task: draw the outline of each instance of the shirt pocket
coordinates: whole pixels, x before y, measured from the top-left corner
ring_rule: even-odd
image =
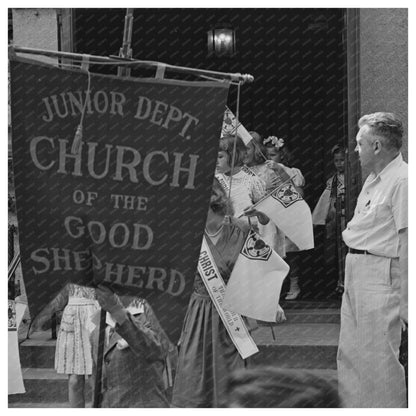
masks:
[[[375,219],[377,222],[382,221],[386,221],[388,222],[391,216],[392,215],[390,206],[387,203],[385,199],[384,200],[374,205],[374,209],[373,207]]]

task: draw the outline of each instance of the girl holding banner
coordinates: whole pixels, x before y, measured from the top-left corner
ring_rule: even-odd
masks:
[[[172,407],[219,407],[224,399],[227,378],[231,371],[246,367],[246,361],[242,359],[216,309],[198,269],[195,279],[194,288],[187,311],[179,344],[179,353],[178,366],[174,386],[172,400]],[[205,231],[205,236],[212,258],[205,260],[202,266],[206,271],[210,262],[214,263],[223,279],[227,282],[249,231],[247,222],[232,218],[228,221],[225,220],[227,214],[233,213],[230,202],[225,191],[215,177]],[[268,217],[261,213],[257,212],[259,222],[268,221]],[[247,328],[242,328],[240,333]],[[207,271],[206,276],[211,274]]]
[[[219,151],[216,170],[216,176],[222,186],[228,194],[231,188],[230,198],[234,208],[236,217],[242,216],[245,209],[262,198],[265,194],[266,190],[266,186],[265,182],[252,172],[244,168],[244,163],[247,153],[247,149],[242,140],[239,136],[225,136],[220,139]],[[235,155],[233,156],[235,148]]]
[[[267,148],[262,144],[263,140],[261,135],[253,130],[249,132],[253,139],[246,145],[247,149],[244,170],[254,173],[264,181],[266,185],[266,190],[269,192],[276,188],[282,181],[282,180],[266,163]]]
[[[97,299],[102,309],[107,310],[104,347],[104,363],[105,368],[102,373],[102,383],[100,392],[94,391],[95,395],[102,396],[98,407],[105,408],[168,408],[168,401],[166,393],[167,384],[166,373],[170,352],[175,350],[157,319],[150,305],[146,300],[135,296],[125,295],[116,296],[110,288],[99,284],[96,290]],[[100,322],[100,311],[92,317],[93,327],[90,339],[92,347],[95,370],[97,369]],[[97,378],[97,370],[93,375]]]
[[[266,164],[267,147],[263,145],[263,139],[261,135],[254,131],[249,132],[253,139],[247,145],[247,151],[244,169],[253,173],[265,182],[267,194],[273,190],[283,182],[283,178]],[[259,234],[264,240],[268,244],[283,258],[286,256],[285,245],[285,234],[271,221],[265,225],[259,225]]]
[[[293,167],[289,167],[291,164],[291,153],[288,149],[284,139],[274,136],[270,136],[263,141],[263,143],[266,147],[268,160],[266,163],[268,167],[275,171],[275,173],[282,177],[283,180],[290,178],[294,184],[303,196],[302,188],[305,186],[305,180],[300,170]]]

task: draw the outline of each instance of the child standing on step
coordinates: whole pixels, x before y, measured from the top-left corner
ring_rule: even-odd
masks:
[[[68,374],[68,393],[69,403],[71,407],[85,407],[85,378],[92,375],[92,352],[89,338],[91,317],[99,308],[95,295],[95,291],[93,288],[85,287],[74,284],[68,284],[68,302],[64,310],[57,339],[55,358],[55,368],[58,374]]]
[[[326,237],[326,246],[325,244],[326,253],[325,257],[331,263],[335,255],[337,266],[337,284],[335,290],[335,295],[342,295],[344,288],[345,259],[347,250],[346,246],[342,238],[342,231],[346,228],[345,205],[345,181],[344,177],[345,155],[345,149],[337,144],[332,150],[333,161],[336,173],[327,180],[326,187],[313,211],[312,217],[314,225],[325,225]]]

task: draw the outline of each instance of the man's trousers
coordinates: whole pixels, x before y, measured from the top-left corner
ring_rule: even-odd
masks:
[[[342,301],[341,314],[341,328],[337,360],[339,391],[344,407],[406,407],[406,390],[404,369],[399,361],[399,350],[401,338],[401,326],[399,314],[400,302],[400,269],[398,259],[394,259],[366,254],[349,254],[346,259],[345,289]]]

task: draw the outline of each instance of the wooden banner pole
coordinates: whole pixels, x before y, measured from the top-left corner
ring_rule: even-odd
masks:
[[[133,8],[127,8],[126,13],[124,26],[123,41],[121,49],[120,47],[119,58],[130,59],[132,58],[132,53],[131,42],[132,38],[133,18]],[[131,68],[123,66],[118,66],[118,76],[130,76]]]
[[[107,57],[91,55],[87,55],[89,58],[90,64],[104,64],[120,66],[122,65],[130,68],[139,67],[149,67],[156,68],[161,65],[165,66],[166,70],[181,73],[204,77],[216,78],[220,80],[227,80],[235,82],[250,83],[254,81],[254,77],[250,74],[232,73],[228,73],[192,68],[171,65],[153,61],[146,61],[117,57]],[[51,57],[57,57],[81,61],[87,54],[82,54],[67,52],[38,49],[15,46],[9,46],[9,56],[13,57],[14,53],[19,53],[41,55]]]
[[[101,406],[102,396],[102,370],[104,358],[105,331],[106,327],[106,311],[101,308],[100,315],[98,343],[97,360],[95,381],[94,385],[93,408],[98,408]]]
[[[96,375],[94,387],[93,407],[97,408],[101,407],[102,397],[102,379],[104,355],[106,320],[106,311],[101,308],[100,317],[99,328],[98,347],[97,356]],[[132,58],[131,40],[132,36],[133,12],[133,9],[128,8],[126,12],[122,47],[120,49],[120,58]],[[131,69],[128,67],[118,66],[118,76],[130,76]]]

